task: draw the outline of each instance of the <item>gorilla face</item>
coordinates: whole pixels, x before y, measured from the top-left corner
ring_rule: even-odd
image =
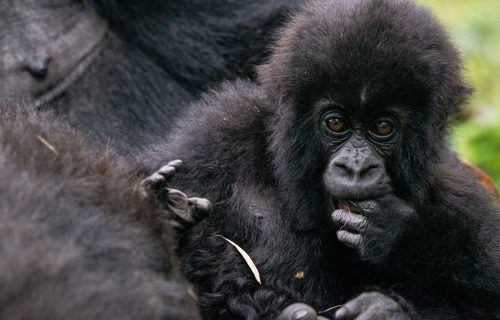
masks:
[[[425,88],[414,87],[414,93],[400,84],[391,85],[386,80],[366,77],[364,81],[350,81],[338,86],[331,84],[326,92],[321,94],[322,98],[310,103],[317,138],[324,153],[322,179],[325,188],[335,202],[341,200],[361,200],[378,198],[397,189],[395,185],[408,184],[406,178],[398,176],[398,172],[406,172],[407,162],[400,159],[409,159],[404,154],[412,152],[412,148],[426,143],[426,130],[428,123],[426,116]],[[395,73],[388,78],[398,77],[401,71],[397,69],[385,69],[386,74]],[[390,87],[398,86],[397,93],[391,92]]]
[[[390,179],[385,168],[384,155],[390,151],[398,137],[398,132],[400,128],[399,122],[396,116],[388,112],[384,112],[371,117],[366,117],[366,121],[362,121],[340,106],[329,104],[321,114],[318,125],[326,145],[333,151],[323,175],[323,179],[326,189],[337,199],[348,199],[353,200],[378,197],[391,191]]]
[[[107,27],[106,22],[93,11],[76,1],[64,0],[0,0],[0,30],[0,75],[3,80],[0,89],[0,95],[3,99],[14,98],[21,95],[39,99],[51,91],[57,91],[59,86],[65,86],[64,81],[76,80],[83,64],[90,64],[89,58],[99,48],[99,44],[106,34]]]
[[[325,80],[328,85],[321,93],[310,96],[321,96],[306,104],[312,106],[307,110],[303,109],[298,112],[309,113],[313,119],[314,129],[324,154],[322,162],[322,180],[325,188],[335,202],[343,200],[362,200],[379,198],[389,193],[402,191],[418,183],[418,175],[426,171],[426,163],[420,161],[420,157],[429,157],[428,139],[430,123],[428,116],[432,109],[431,98],[425,83],[421,83],[409,72],[406,64],[401,68],[395,67],[389,68],[384,63],[379,69],[375,67],[372,72],[363,74],[361,78],[353,77],[341,83]],[[404,77],[408,78],[408,83],[393,83],[391,79],[398,79]],[[342,69],[332,70],[332,79],[337,74],[342,74]],[[365,57],[360,57],[361,61],[370,59],[369,55]],[[386,75],[382,78],[378,77],[382,72]],[[391,60],[386,63],[396,65]],[[417,150],[424,150],[420,155]]]

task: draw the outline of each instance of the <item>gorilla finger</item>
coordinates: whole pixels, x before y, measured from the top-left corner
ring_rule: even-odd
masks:
[[[367,226],[368,222],[367,218],[361,215],[347,211],[342,209],[338,209],[332,213],[332,217],[333,221],[342,227],[346,226],[351,229],[359,232],[364,230]]]
[[[211,213],[213,209],[213,207],[210,201],[204,198],[191,197],[193,198],[188,198],[188,204],[194,221],[197,222],[201,221],[203,219]]]
[[[179,159],[175,159],[177,160],[170,161],[167,165],[168,166],[174,167],[177,170],[181,169],[183,166],[183,161]]]
[[[162,175],[157,172],[155,172],[155,173],[147,177],[140,182],[140,191],[142,196],[145,197],[150,196],[156,191],[161,188],[161,186],[165,183],[165,179]]]
[[[358,234],[355,234],[344,230],[340,230],[336,233],[339,241],[343,243],[349,247],[355,249],[359,249],[361,246],[362,240],[362,236]]]
[[[178,170],[176,167],[168,165],[166,165],[162,167],[156,172],[165,178],[164,179],[164,183],[169,183],[177,171]]]
[[[355,299],[350,301],[335,312],[335,319],[338,320],[348,320],[356,318],[363,310],[363,306],[362,301],[358,299]]]
[[[284,309],[282,313],[278,316],[277,320],[317,320],[318,318],[316,312],[313,308],[306,304],[300,303],[294,303]]]
[[[391,319],[387,317],[387,314],[383,315],[384,314],[379,314],[370,310],[364,312],[355,318],[357,320],[391,320]]]
[[[379,202],[374,200],[367,200],[363,201],[357,202],[355,204],[358,209],[365,213],[375,213],[380,212],[381,208],[381,206]]]
[[[144,190],[145,195],[150,191],[161,190],[170,181],[177,171],[181,168],[182,164],[182,160],[175,160],[170,162],[151,175],[147,177],[141,181],[141,186]]]
[[[369,307],[369,308],[354,319],[359,320],[410,320],[410,317],[405,313],[399,312],[385,311],[375,307]]]
[[[182,168],[183,164],[184,163],[180,160],[173,160],[175,161],[171,161],[166,165],[162,167],[157,171],[155,172],[157,173],[164,177],[164,178],[161,182],[162,185],[166,185],[166,183],[170,182],[173,177],[176,173],[176,172]]]

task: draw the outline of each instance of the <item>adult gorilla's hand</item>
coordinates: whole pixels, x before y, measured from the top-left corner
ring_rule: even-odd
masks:
[[[339,204],[339,208],[332,213],[332,219],[340,228],[337,232],[337,237],[339,241],[352,248],[357,250],[363,259],[374,263],[381,263],[391,252],[396,242],[416,217],[415,210],[408,205],[405,201],[392,194],[388,194],[382,197],[372,200],[367,200],[356,202],[349,201],[346,203]]]
[[[294,303],[286,308],[279,316],[276,320],[327,320],[327,318],[317,315],[316,311],[310,306],[306,304],[302,303]]]

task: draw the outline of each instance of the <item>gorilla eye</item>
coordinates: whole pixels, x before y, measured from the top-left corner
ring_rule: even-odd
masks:
[[[395,125],[393,120],[388,118],[385,118],[378,120],[373,126],[370,131],[375,137],[382,139],[387,139],[391,137],[395,130]]]
[[[342,132],[345,130],[346,126],[345,122],[340,118],[329,118],[326,123],[329,130],[338,133]]]
[[[376,134],[382,136],[386,136],[393,132],[393,128],[392,124],[386,121],[381,121],[376,124],[375,131]]]
[[[325,124],[328,130],[333,133],[340,134],[344,133],[348,130],[348,126],[342,115],[338,114],[332,114],[325,119]]]

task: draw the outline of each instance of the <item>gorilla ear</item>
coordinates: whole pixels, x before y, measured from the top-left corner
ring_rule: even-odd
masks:
[[[468,85],[464,84],[462,85],[456,86],[456,88],[453,92],[447,99],[446,104],[447,116],[454,115],[463,112],[463,107],[468,101],[474,92],[474,89]]]
[[[433,99],[435,108],[434,121],[434,127],[440,131],[445,130],[448,125],[448,122],[451,117],[461,114],[464,110],[464,106],[468,101],[470,97],[474,92],[473,88],[464,83],[450,86],[443,91],[439,91],[435,94]]]
[[[434,96],[434,105],[437,106],[440,111],[441,115],[439,121],[446,123],[449,117],[462,113],[464,109],[464,105],[466,105],[469,99],[474,92],[474,89],[468,85],[464,83],[458,84],[453,84],[449,86],[442,91],[440,89]]]

